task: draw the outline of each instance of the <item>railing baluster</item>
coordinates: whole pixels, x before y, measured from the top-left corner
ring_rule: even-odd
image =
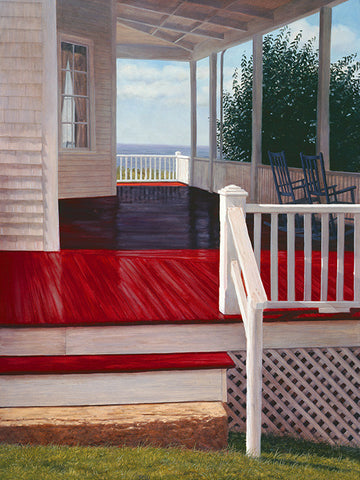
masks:
[[[321,289],[320,300],[326,302],[328,294],[328,275],[329,253],[329,214],[323,213],[321,216]]]
[[[129,178],[129,158],[127,158],[126,161],[126,180],[130,179]]]
[[[354,217],[354,300],[359,301],[360,299],[360,214],[355,214]]]
[[[336,291],[336,300],[340,301],[344,299],[344,263],[345,231],[345,214],[338,214],[337,217],[337,268]]]
[[[287,297],[288,301],[295,301],[295,214],[289,212],[287,215]]]
[[[312,274],[312,218],[311,214],[305,214],[304,217],[304,301],[311,301],[312,285],[311,272]]]
[[[270,267],[271,273],[271,300],[274,301],[278,300],[278,213],[271,213],[271,243],[270,247],[271,255],[271,269]]]
[[[261,270],[261,227],[262,215],[259,213],[255,213],[254,216],[254,252],[257,265],[258,265],[259,271]]]

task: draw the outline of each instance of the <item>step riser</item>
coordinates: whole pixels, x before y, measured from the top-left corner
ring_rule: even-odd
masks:
[[[0,375],[0,407],[31,407],[54,406],[105,405],[205,401],[226,401],[226,369],[212,369],[210,370],[190,370],[182,371],[178,370],[154,372],[91,374],[25,375]]]
[[[237,351],[245,346],[245,336],[242,324],[214,325],[207,324],[203,325],[151,325],[147,326],[139,325],[129,326],[44,328],[28,328],[24,329],[0,328],[0,355],[15,356],[48,355],[92,355],[173,353],[196,352]]]

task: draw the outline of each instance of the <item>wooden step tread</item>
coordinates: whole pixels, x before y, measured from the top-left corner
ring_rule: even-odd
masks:
[[[217,352],[215,353],[198,353],[162,354],[118,355],[44,356],[25,356],[21,357],[13,356],[4,356],[0,357],[0,374],[7,375],[50,374],[58,374],[122,372],[138,372],[168,370],[190,370],[216,368],[231,368],[235,365],[227,353],[223,352]]]

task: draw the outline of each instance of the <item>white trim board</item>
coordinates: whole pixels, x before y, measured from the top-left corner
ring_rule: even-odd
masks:
[[[226,369],[210,369],[208,370],[171,371],[149,372],[97,374],[21,375],[0,375],[0,407],[30,407],[55,406],[108,405],[204,401],[226,401]]]
[[[146,325],[91,327],[29,328],[0,328],[0,355],[15,356],[48,355],[92,355],[115,354],[141,354],[234,351],[246,349],[245,331],[241,323],[234,324],[160,325]],[[264,348],[360,346],[360,320],[345,320],[311,321],[280,322],[264,323]]]

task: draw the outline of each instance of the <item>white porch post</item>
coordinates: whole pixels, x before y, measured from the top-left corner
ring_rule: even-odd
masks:
[[[261,163],[262,147],[262,88],[263,76],[262,53],[262,35],[255,35],[253,38],[253,82],[252,105],[252,143],[251,168],[250,201],[254,203],[258,203],[258,167]]]
[[[196,61],[190,61],[190,86],[191,108],[191,150],[190,167],[190,171],[189,186],[193,185],[194,181],[194,176],[195,158],[197,155],[197,80],[196,75],[197,69],[197,65]]]
[[[42,120],[43,142],[42,156],[43,166],[43,191],[44,213],[44,251],[56,251],[60,249],[59,236],[58,190],[58,120],[57,116],[58,106],[57,44],[56,29],[56,3],[52,0],[43,0],[43,13],[42,28],[44,37],[43,48],[43,58],[44,62],[43,71],[43,103]]]
[[[240,187],[233,185],[229,185],[219,191],[220,199],[220,260],[219,283],[219,309],[222,314],[240,314],[240,309],[231,275],[231,261],[236,259],[237,257],[228,219],[227,212],[229,207],[241,207],[245,209],[248,193]]]
[[[209,160],[208,183],[209,192],[213,192],[214,184],[214,163],[216,159],[217,153],[217,142],[216,115],[216,100],[217,78],[217,53],[211,53],[209,60],[209,68],[210,72],[209,85]]]
[[[246,406],[246,452],[248,456],[259,457],[261,453],[261,427],[262,405],[262,366],[263,344],[263,310],[257,310],[248,304],[248,325],[246,335],[246,369],[247,383]]]
[[[330,74],[331,35],[332,9],[329,7],[321,7],[320,12],[319,49],[319,71],[318,88],[317,111],[317,136],[316,149],[317,153],[321,151],[323,154],[325,169],[330,171],[330,138],[329,115]]]

